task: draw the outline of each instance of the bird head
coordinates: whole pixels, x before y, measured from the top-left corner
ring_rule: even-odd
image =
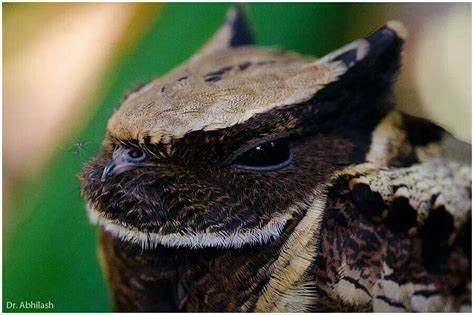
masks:
[[[249,244],[263,244],[278,237],[287,225],[300,219],[311,203],[323,193],[318,187],[327,182],[336,171],[349,165],[363,162],[368,150],[373,129],[393,107],[389,92],[400,65],[401,51],[405,34],[402,26],[396,22],[391,22],[368,36],[357,40],[318,59],[278,50],[253,46],[251,30],[240,6],[229,12],[226,22],[200,51],[174,70],[129,94],[108,122],[102,151],[84,167],[82,174],[82,192],[86,200],[91,218],[115,235],[146,248],[160,245],[182,247],[239,247]]]

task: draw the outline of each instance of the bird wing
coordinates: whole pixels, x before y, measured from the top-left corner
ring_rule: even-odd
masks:
[[[470,269],[471,187],[471,168],[460,163],[437,159],[403,168],[383,168],[368,164],[358,165],[338,175],[328,190],[328,200],[321,226],[317,258],[315,264],[316,294],[322,309],[351,309],[355,307],[367,311],[439,311],[462,310],[471,305],[470,279],[465,277]]]

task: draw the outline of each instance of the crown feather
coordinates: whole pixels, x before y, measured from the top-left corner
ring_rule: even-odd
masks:
[[[107,130],[111,137],[124,140],[133,139],[143,142],[146,137],[153,143],[167,143],[172,139],[178,139],[193,131],[208,131],[226,128],[242,123],[256,115],[280,108],[298,106],[313,99],[320,108],[318,116],[322,119],[341,111],[345,114],[336,116],[356,122],[376,121],[387,113],[391,103],[376,101],[389,92],[399,68],[403,39],[388,25],[365,38],[359,39],[317,60],[276,50],[248,46],[250,35],[242,7],[236,7],[230,11],[224,25],[197,55],[176,69],[149,84],[126,99],[119,110],[110,118]],[[239,47],[231,45],[244,45]]]

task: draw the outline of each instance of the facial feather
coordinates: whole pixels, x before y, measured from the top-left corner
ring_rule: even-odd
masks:
[[[368,69],[380,67],[378,59],[384,60],[384,71],[378,71],[383,77],[395,75],[399,62],[400,47],[396,33],[385,27],[374,43],[372,38],[357,41],[317,63],[312,62],[293,54],[284,54],[253,47],[234,47],[221,49],[202,57],[199,64],[191,61],[165,77],[147,85],[128,97],[120,109],[112,116],[107,129],[105,152],[85,168],[85,178],[89,181],[84,190],[92,209],[104,224],[123,238],[136,241],[146,239],[146,233],[159,233],[152,239],[163,240],[163,235],[181,233],[194,240],[205,239],[195,236],[214,232],[213,241],[206,241],[204,245],[196,241],[185,241],[193,246],[237,246],[237,244],[265,242],[275,237],[285,227],[285,221],[304,211],[295,206],[298,200],[304,199],[315,185],[325,182],[333,171],[339,167],[358,162],[368,144],[352,145],[356,138],[368,140],[372,125],[383,116],[391,104],[384,99],[392,80],[377,83],[380,88],[367,90],[357,83],[363,80],[380,80],[377,76],[358,64],[367,63]],[[291,144],[292,161],[286,168],[273,172],[248,172],[231,166],[238,153],[255,143],[268,141],[286,137]],[[118,142],[121,146],[134,145],[149,154],[149,162],[105,183],[97,182],[97,176]],[[347,65],[336,58],[354,50],[353,62]],[[354,119],[354,111],[370,113],[371,120]],[[372,97],[373,105],[360,111],[366,96]],[[220,240],[237,233],[239,241],[229,242]],[[342,66],[346,72],[338,82],[330,83],[344,73],[333,70]],[[382,41],[385,47],[370,46]],[[219,77],[219,80],[207,80],[206,77]],[[166,85],[170,76],[174,84]],[[163,83],[168,88],[161,92]],[[352,126],[342,131],[341,126]],[[259,194],[270,190],[274,193]],[[308,178],[306,174],[317,174]],[[275,221],[275,217],[286,218]],[[168,241],[157,242],[173,244]]]

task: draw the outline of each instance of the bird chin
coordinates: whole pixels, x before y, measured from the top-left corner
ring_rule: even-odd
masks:
[[[239,248],[245,245],[262,245],[278,238],[281,234],[287,222],[291,218],[291,214],[283,214],[270,220],[266,225],[260,228],[250,229],[243,229],[230,232],[226,231],[208,232],[193,231],[191,230],[162,234],[158,232],[143,232],[132,226],[126,226],[119,222],[105,217],[88,203],[86,207],[90,222],[93,224],[97,224],[116,237],[123,241],[135,244],[146,250],[153,249],[162,246],[176,248],[189,248],[193,249],[206,248]]]

